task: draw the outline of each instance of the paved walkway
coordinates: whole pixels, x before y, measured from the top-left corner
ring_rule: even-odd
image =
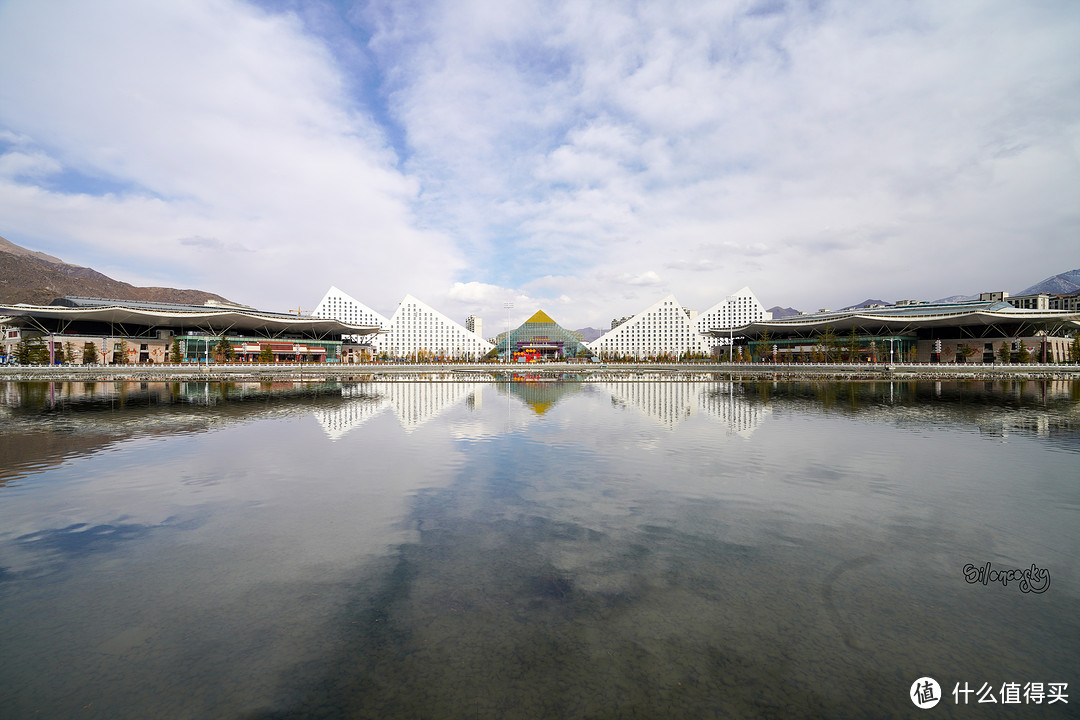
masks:
[[[713,375],[736,378],[817,379],[1080,379],[1080,365],[901,364],[789,364],[671,363],[572,363],[500,364],[457,363],[445,364],[325,364],[297,365],[232,363],[203,365],[45,366],[0,366],[0,381],[109,381],[113,380],[162,381],[200,380],[229,381],[275,379],[320,380],[363,380],[380,379],[446,381],[505,381],[508,372],[523,380],[540,379],[554,380],[574,375],[582,379],[651,379],[700,380]]]

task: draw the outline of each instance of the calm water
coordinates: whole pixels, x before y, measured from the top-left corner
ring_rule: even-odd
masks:
[[[1080,695],[1080,383],[790,383],[660,382],[639,378],[632,382],[377,383],[312,385],[101,384],[0,384],[0,717],[15,718],[342,718],[1077,717]],[[967,583],[964,566],[1048,569],[1050,585],[1025,594],[1018,583]],[[1068,683],[1069,704],[1002,704],[1003,683]],[[945,698],[923,716],[908,697],[913,681],[935,677]],[[997,705],[952,696],[956,684],[992,688]]]

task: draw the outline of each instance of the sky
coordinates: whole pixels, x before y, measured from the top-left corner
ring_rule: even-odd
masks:
[[[499,326],[510,301],[515,324],[542,308],[566,328],[604,327],[673,293],[684,306],[703,311],[747,285],[766,307],[836,308],[866,300],[932,299],[993,290],[1018,291],[1046,277],[1080,267],[1080,3],[1044,1],[693,1],[369,0],[365,2],[197,0],[0,0],[0,237],[138,285],[194,287],[266,310],[312,310],[332,284],[386,316],[409,293],[460,322],[474,313]]]

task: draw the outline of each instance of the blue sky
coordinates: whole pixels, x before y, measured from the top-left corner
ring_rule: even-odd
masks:
[[[747,284],[767,306],[838,307],[867,299],[926,299],[998,289],[1013,291],[1080,264],[1080,5],[1074,2],[535,2],[371,0],[367,2],[188,0],[184,3],[108,1],[0,2],[0,182],[0,236],[138,285],[197,287],[266,309],[312,308],[332,283],[385,314],[408,292],[460,320],[470,313],[499,318],[508,299],[522,320],[540,307],[569,327],[604,326],[673,292],[684,305],[702,310]]]

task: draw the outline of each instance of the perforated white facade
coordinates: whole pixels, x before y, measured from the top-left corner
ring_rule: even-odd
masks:
[[[710,349],[709,341],[696,330],[684,309],[673,295],[669,295],[643,311],[632,317],[586,346],[601,357],[627,356],[640,359],[666,356],[676,360],[687,353],[706,353]]]
[[[311,314],[314,317],[337,320],[354,324],[379,326],[384,328],[390,321],[385,317],[332,285]]]
[[[478,359],[492,350],[493,345],[456,322],[412,296],[406,295],[386,325],[387,332],[378,336],[373,343],[377,352],[386,352],[392,357],[407,357],[421,355],[457,359],[467,358]]]
[[[706,335],[707,331],[722,328],[732,328],[741,327],[753,322],[772,319],[771,313],[766,310],[748,286],[743,288],[702,313],[694,321],[695,330],[703,336],[711,349],[719,345],[728,345],[727,340],[723,338],[714,338]]]

